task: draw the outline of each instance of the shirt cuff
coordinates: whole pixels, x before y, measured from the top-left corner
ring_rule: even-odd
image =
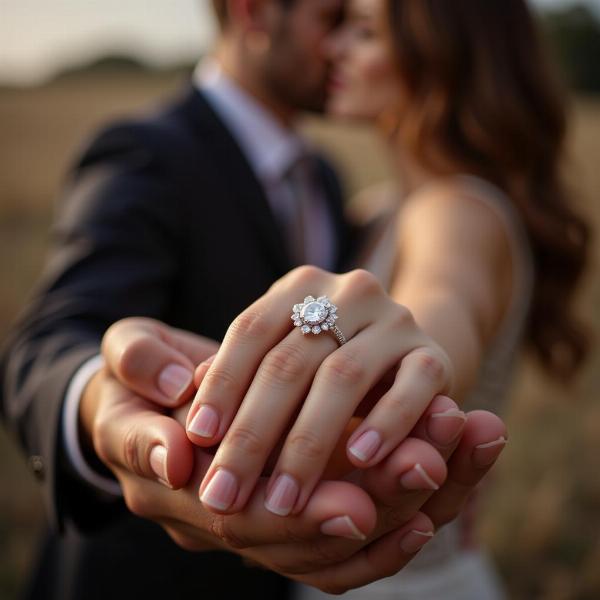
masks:
[[[79,406],[84,389],[94,374],[104,367],[105,362],[101,355],[96,355],[82,364],[73,377],[68,387],[63,408],[62,421],[65,447],[67,456],[75,470],[84,481],[101,491],[114,496],[123,496],[120,484],[116,481],[100,475],[89,466],[84,457],[80,446],[79,433]]]

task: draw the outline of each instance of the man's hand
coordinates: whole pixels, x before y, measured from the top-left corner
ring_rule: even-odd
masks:
[[[213,457],[206,449],[192,448],[182,426],[157,404],[171,407],[190,398],[193,386],[167,399],[158,386],[158,377],[170,363],[189,368],[214,353],[216,343],[145,319],[130,319],[112,327],[103,346],[109,369],[98,374],[87,388],[82,407],[82,424],[88,432],[98,454],[120,480],[127,505],[134,513],[160,523],[179,546],[192,550],[215,548],[231,551],[291,578],[336,593],[391,575],[401,569],[431,536],[435,528],[457,515],[470,492],[501,452],[505,432],[503,422],[489,413],[477,412],[465,417],[450,399],[440,396],[434,401],[408,438],[380,465],[349,475],[365,489],[347,481],[320,481],[305,510],[298,515],[282,518],[272,514],[263,507],[266,479],[262,477],[247,507],[240,514],[220,515],[204,510],[198,499],[197,488]],[[432,519],[418,511],[423,504]],[[141,392],[152,402],[129,390]]]

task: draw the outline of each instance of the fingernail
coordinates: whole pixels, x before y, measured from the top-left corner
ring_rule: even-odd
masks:
[[[370,430],[363,433],[349,448],[350,453],[362,462],[366,462],[374,456],[381,444],[381,437],[375,430]]]
[[[409,490],[438,490],[439,486],[431,477],[420,463],[416,463],[413,468],[403,474],[399,479],[400,482],[403,487]]]
[[[299,491],[299,487],[295,480],[287,474],[283,474],[278,476],[265,502],[265,508],[271,512],[280,516],[287,516],[291,511],[296,501]]]
[[[172,364],[164,368],[160,374],[158,380],[158,387],[165,395],[174,400],[177,400],[182,393],[186,390],[191,383],[194,375],[188,369],[176,364]]]
[[[349,516],[345,515],[332,518],[322,523],[320,529],[323,534],[357,540],[365,540],[366,536],[358,528]]]
[[[467,419],[464,412],[454,408],[452,408],[446,411],[430,415],[427,424],[427,433],[430,439],[435,443],[442,446],[447,446],[456,440],[463,430]]]
[[[156,445],[151,450],[149,457],[149,463],[159,482],[169,487],[172,487],[168,480],[167,473],[167,451],[165,447],[160,445]]]
[[[415,530],[410,530],[400,541],[400,546],[403,552],[410,554],[414,554],[426,544],[433,536],[433,532],[429,531],[430,532]]]
[[[218,469],[211,479],[200,497],[202,503],[218,510],[226,510],[232,505],[238,490],[238,486],[236,478],[232,473],[224,469]]]
[[[219,427],[219,416],[216,410],[209,405],[201,405],[199,409],[187,428],[188,432],[192,433],[201,437],[210,438],[214,437]]]
[[[481,444],[475,447],[472,454],[472,460],[474,465],[478,468],[484,468],[494,463],[502,452],[507,443],[505,436],[500,436],[498,439],[491,442]]]

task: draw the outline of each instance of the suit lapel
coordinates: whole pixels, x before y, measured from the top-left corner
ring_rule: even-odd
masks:
[[[266,262],[272,265],[277,279],[292,268],[293,264],[282,233],[268,201],[263,188],[243,152],[229,131],[215,113],[201,93],[193,88],[186,103],[189,108],[188,114],[198,133],[205,141],[208,136],[215,168],[226,170],[226,175],[222,179],[236,208],[248,224],[255,229],[257,242],[264,253]]]

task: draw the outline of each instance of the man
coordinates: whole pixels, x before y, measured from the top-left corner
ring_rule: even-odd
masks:
[[[356,540],[324,539],[319,529],[332,502],[371,532],[375,526],[375,505],[363,490],[342,481],[322,484],[302,517],[288,523],[260,511],[258,500],[233,520],[210,519],[192,492],[211,455],[186,447],[178,424],[137,392],[153,362],[160,365],[155,381],[165,401],[180,401],[192,392],[192,366],[211,355],[232,319],[298,263],[312,263],[337,272],[351,265],[356,241],[342,214],[342,199],[335,175],[290,128],[298,110],[322,110],[329,67],[323,47],[342,10],[341,0],[233,0],[214,2],[222,29],[214,57],[200,66],[184,96],[154,116],[117,124],[100,134],[78,162],[57,226],[57,243],[38,292],[9,340],[2,364],[3,413],[18,433],[44,486],[48,507],[63,535],[50,534],[31,593],[32,597],[81,598],[181,597],[192,592],[210,598],[286,598],[289,580],[266,570],[243,567],[240,556],[324,589],[339,591],[394,572],[417,550],[416,542],[396,553],[389,552],[390,534],[374,544],[376,561],[367,565]],[[428,495],[406,494],[412,500],[400,509],[389,508],[403,498],[389,490],[393,473],[374,473],[370,494],[389,493],[387,513],[378,508],[377,519],[403,536],[432,522],[416,512]],[[149,334],[138,343],[106,340],[109,352],[129,351],[103,369],[97,358],[104,333],[115,322],[135,314],[159,320],[143,322]],[[439,524],[459,508],[465,494],[454,487],[430,501],[429,512]],[[470,488],[488,465],[467,465],[472,447],[459,446],[451,474]],[[149,455],[152,439],[162,439],[178,459],[167,465]],[[174,350],[179,354],[176,362],[165,360]],[[308,218],[315,226],[298,229]],[[445,447],[447,457],[456,445]]]

